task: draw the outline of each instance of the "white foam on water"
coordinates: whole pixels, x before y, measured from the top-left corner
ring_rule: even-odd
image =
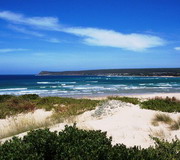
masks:
[[[75,86],[73,85],[64,85],[63,88],[73,88]]]
[[[37,84],[49,84],[51,82],[37,82]]]
[[[75,84],[77,82],[62,82],[57,81],[53,82],[37,82],[37,84]]]
[[[8,88],[6,89],[0,89],[0,91],[9,91],[22,90],[27,90],[27,88]]]
[[[97,81],[87,81],[85,82],[97,83],[99,82]]]
[[[41,86],[40,88],[47,88],[45,86]]]
[[[50,86],[50,88],[58,88],[58,86]]]
[[[144,84],[139,84],[140,86],[144,86],[148,84],[142,83]]]

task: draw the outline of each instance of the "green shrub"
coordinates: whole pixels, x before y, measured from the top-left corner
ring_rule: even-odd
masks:
[[[34,94],[24,94],[26,95],[22,95],[18,97],[21,98],[25,100],[36,100],[41,97],[38,96],[40,95]]]
[[[135,105],[140,103],[138,98],[128,97],[119,97],[117,96],[113,97],[115,96],[111,96],[107,98],[110,100],[119,100],[123,102],[135,104]]]
[[[77,160],[179,160],[180,154],[180,141],[177,139],[170,143],[166,141],[161,141],[154,137],[156,144],[155,148],[150,147],[146,149],[142,149],[136,146],[128,148],[122,144],[118,144],[114,146],[111,145],[111,138],[107,138],[106,133],[99,131],[92,131],[80,130],[73,126],[66,126],[64,130],[58,133],[56,132],[51,132],[47,129],[41,129],[29,132],[23,139],[18,138],[14,138],[0,145],[0,160],[33,160],[31,159],[40,160],[70,160],[68,159]]]
[[[158,98],[148,100],[141,103],[141,107],[147,109],[157,110],[165,112],[180,112],[180,102],[173,98],[170,98],[168,97],[164,99],[157,97]]]
[[[26,154],[36,157],[40,159],[49,160],[53,159],[53,160],[76,159],[107,159],[108,155],[108,150],[112,148],[111,143],[111,139],[106,138],[106,134],[99,131],[92,131],[78,130],[75,126],[71,127],[67,127],[63,131],[58,133],[54,132],[50,132],[48,129],[42,130],[42,129],[34,131],[29,132],[28,135],[21,139],[16,138],[12,140],[1,145],[0,150],[0,159],[6,160],[12,159],[16,159],[23,160],[27,158]]]
[[[12,95],[0,95],[0,103],[4,102],[13,97],[16,97]]]

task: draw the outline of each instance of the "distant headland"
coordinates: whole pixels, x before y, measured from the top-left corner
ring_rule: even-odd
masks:
[[[49,71],[42,71],[37,75],[44,76],[57,76],[61,75],[68,76],[171,76],[180,77],[180,68],[145,68],[141,69],[107,69],[89,70],[71,71],[63,71],[59,72]]]

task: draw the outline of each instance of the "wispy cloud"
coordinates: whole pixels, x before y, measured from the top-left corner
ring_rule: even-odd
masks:
[[[58,18],[54,17],[27,17],[22,14],[12,12],[8,11],[4,11],[0,12],[0,18],[14,23],[19,24],[29,25],[35,27],[37,27],[43,29],[58,30],[60,26],[59,23]]]
[[[4,49],[0,49],[0,53],[4,53],[13,52],[24,51],[28,51],[28,49],[16,48],[2,48]]]
[[[45,35],[41,33],[27,29],[26,28],[13,25],[10,25],[7,27],[13,30],[21,33],[30,35],[42,38],[40,40],[46,41],[52,43],[60,43],[61,41],[59,39],[55,38],[49,38]]]
[[[83,37],[83,42],[90,45],[102,46],[115,47],[124,49],[129,50],[138,51],[158,46],[161,46],[165,44],[165,41],[162,39],[156,36],[141,34],[132,33],[130,34],[125,34],[111,30],[98,29],[94,28],[68,28],[64,31],[70,33]]]
[[[7,27],[15,31],[26,34],[31,35],[38,37],[44,37],[45,35],[38,32],[29,30],[25,28],[13,25],[10,25]]]
[[[174,49],[179,51],[180,49],[180,47],[175,47]]]
[[[100,29],[96,28],[69,27],[65,27],[59,23],[59,22],[58,18],[54,17],[27,17],[21,14],[14,13],[9,11],[2,11],[4,12],[0,12],[0,18],[9,21],[9,22],[18,24],[31,26],[35,27],[39,29],[43,29],[61,32],[63,32],[77,36],[81,37],[83,42],[84,43],[88,45],[100,46],[113,47],[134,51],[142,51],[149,48],[165,45],[166,41],[160,37],[149,34],[144,34],[134,33],[126,34],[119,32],[111,30]],[[22,29],[16,29],[18,30],[25,33],[26,32],[30,34],[34,34],[35,35],[37,33],[30,32],[21,28]],[[57,43],[61,42],[59,40],[55,39],[49,39],[49,42]]]

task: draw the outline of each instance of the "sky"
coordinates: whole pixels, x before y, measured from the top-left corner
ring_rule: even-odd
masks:
[[[0,0],[0,74],[36,74],[42,71],[60,71],[77,70],[100,69],[141,68],[180,68],[180,0],[87,0]]]

